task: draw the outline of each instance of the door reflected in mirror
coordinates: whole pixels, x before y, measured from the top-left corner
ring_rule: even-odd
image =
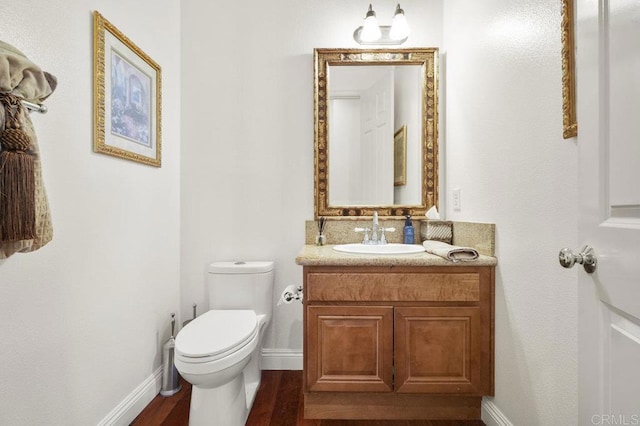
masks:
[[[438,202],[438,101],[437,48],[410,48],[406,49],[314,49],[315,155],[315,216],[371,216],[375,210],[382,216],[422,215]]]

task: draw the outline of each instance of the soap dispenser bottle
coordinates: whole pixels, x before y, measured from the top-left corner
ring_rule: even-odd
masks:
[[[411,217],[410,215],[407,215],[404,227],[403,236],[404,234],[404,244],[414,244],[414,228],[412,224]]]

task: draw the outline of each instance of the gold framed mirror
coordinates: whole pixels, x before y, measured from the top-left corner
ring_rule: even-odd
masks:
[[[406,215],[424,216],[427,210],[438,203],[438,48],[376,49],[319,49],[314,49],[314,92],[315,138],[314,191],[315,215],[339,218],[371,216],[375,210],[380,216],[401,217]],[[403,136],[401,150],[397,147],[400,128]],[[400,181],[397,175],[400,167],[404,175]]]

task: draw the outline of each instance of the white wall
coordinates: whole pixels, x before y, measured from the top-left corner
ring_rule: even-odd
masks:
[[[564,270],[558,265],[557,254],[561,247],[577,247],[577,155],[575,140],[562,140],[561,84],[560,1],[540,0],[535,2],[446,0],[444,12],[446,96],[445,131],[446,190],[461,188],[462,209],[458,212],[446,209],[448,219],[492,222],[496,224],[498,265],[496,283],[496,396],[492,401],[514,425],[569,425],[577,422],[577,311],[576,272]]]
[[[302,283],[302,269],[293,262],[304,243],[304,221],[313,219],[313,49],[317,47],[359,47],[352,38],[353,30],[362,23],[369,2],[332,0],[257,2],[212,2],[200,0],[182,0],[182,245],[182,296],[183,320],[189,318],[191,303],[198,303],[200,312],[206,308],[204,286],[206,264],[214,260],[237,259],[273,259],[276,263],[274,296],[278,297],[286,285]],[[438,46],[442,44],[442,1],[411,0],[401,3],[413,28],[408,46]],[[267,348],[302,352],[302,305],[292,304],[276,307],[266,344]],[[381,24],[390,24],[396,3],[379,3],[374,5]]]
[[[44,69],[59,77],[57,91],[46,101],[50,113],[32,116],[40,142],[46,188],[52,211],[55,239],[36,253],[16,255],[0,263],[0,318],[2,342],[0,352],[0,425],[96,425],[160,366],[161,347],[169,334],[169,313],[179,309],[179,157],[180,125],[179,2],[174,0],[114,1],[82,0],[0,1],[0,39],[17,47]],[[163,163],[161,169],[93,153],[92,10],[97,10],[162,66],[163,90]]]
[[[417,66],[409,67],[396,67],[394,96],[400,100],[395,102],[396,107],[394,120],[395,124],[394,132],[398,130],[401,125],[406,125],[406,184],[394,187],[394,204],[413,205],[420,204],[422,187],[422,156],[417,154],[421,152],[422,148],[422,101],[421,68]]]
[[[331,124],[329,138],[331,142],[331,152],[329,178],[328,184],[331,189],[330,198],[330,205],[341,205],[360,204],[359,198],[363,196],[362,167],[361,139],[360,135],[361,113],[361,103],[360,98],[346,97],[344,98],[330,98],[328,106],[329,121]]]

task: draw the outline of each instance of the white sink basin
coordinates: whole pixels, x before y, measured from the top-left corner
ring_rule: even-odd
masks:
[[[391,243],[380,245],[370,245],[359,243],[353,243],[351,244],[346,244],[334,246],[333,249],[337,251],[346,253],[365,254],[392,255],[412,254],[424,252],[424,247],[421,245],[405,244]]]

